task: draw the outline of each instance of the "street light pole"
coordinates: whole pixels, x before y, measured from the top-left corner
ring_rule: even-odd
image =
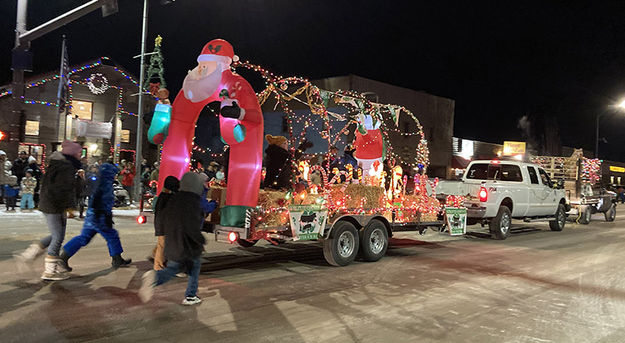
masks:
[[[143,121],[143,98],[144,90],[143,92],[144,76],[144,64],[146,44],[148,12],[148,0],[144,0],[143,14],[141,47],[140,66],[140,77],[138,101],[136,143],[135,163],[134,192],[134,197],[135,201],[141,201],[141,171],[143,131],[142,129]]]

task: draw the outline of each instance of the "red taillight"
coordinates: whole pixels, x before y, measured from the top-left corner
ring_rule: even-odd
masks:
[[[238,239],[238,234],[235,232],[229,232],[228,237],[229,242],[233,243],[237,241]]]
[[[482,202],[486,202],[488,198],[488,193],[486,188],[485,187],[481,187],[479,191],[479,200]]]
[[[146,217],[143,215],[139,215],[136,219],[137,223],[140,224],[144,224],[146,221]]]

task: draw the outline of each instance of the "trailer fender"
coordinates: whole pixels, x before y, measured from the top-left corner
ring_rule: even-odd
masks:
[[[329,237],[331,231],[335,224],[341,221],[347,221],[351,223],[359,230],[365,227],[371,220],[376,219],[382,222],[386,227],[389,239],[392,235],[392,232],[390,224],[386,218],[380,215],[354,215],[348,214],[339,217],[333,222],[331,226],[326,226],[323,236],[324,239]]]

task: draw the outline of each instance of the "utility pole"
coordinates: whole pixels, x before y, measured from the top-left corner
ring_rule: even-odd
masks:
[[[143,100],[144,91],[143,89],[145,74],[145,55],[147,31],[148,9],[148,0],[144,0],[141,44],[140,67],[140,76],[138,100],[138,108],[136,140],[135,167],[134,190],[133,200],[141,202],[142,193],[141,186],[142,186],[141,179],[142,146],[143,136],[143,109],[144,111]]]

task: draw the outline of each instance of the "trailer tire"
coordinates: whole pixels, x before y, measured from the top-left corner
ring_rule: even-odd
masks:
[[[354,225],[347,221],[339,221],[333,227],[328,238],[324,240],[323,253],[326,260],[330,265],[337,266],[346,266],[353,262],[359,250],[359,238],[358,231]]]
[[[550,229],[553,231],[562,231],[565,225],[566,221],[566,214],[565,207],[563,204],[559,204],[555,215],[555,219],[549,222]]]
[[[578,219],[578,223],[581,224],[585,225],[589,224],[591,219],[592,213],[590,206],[586,205],[584,205],[580,207],[579,212],[580,214]]]
[[[616,204],[612,203],[612,204],[609,209],[605,212],[604,211],[605,220],[608,222],[612,222],[615,220],[616,214]]]
[[[360,250],[362,257],[365,261],[372,262],[378,261],[380,259],[384,256],[388,247],[388,235],[386,227],[381,221],[374,219],[368,223],[366,227],[360,230]]]
[[[259,241],[257,240],[247,240],[239,238],[237,241],[237,244],[242,247],[247,248],[252,247]]]
[[[510,209],[506,206],[500,206],[497,215],[490,221],[489,225],[489,229],[496,239],[501,240],[505,240],[508,236],[510,232],[511,224],[511,213]]]

